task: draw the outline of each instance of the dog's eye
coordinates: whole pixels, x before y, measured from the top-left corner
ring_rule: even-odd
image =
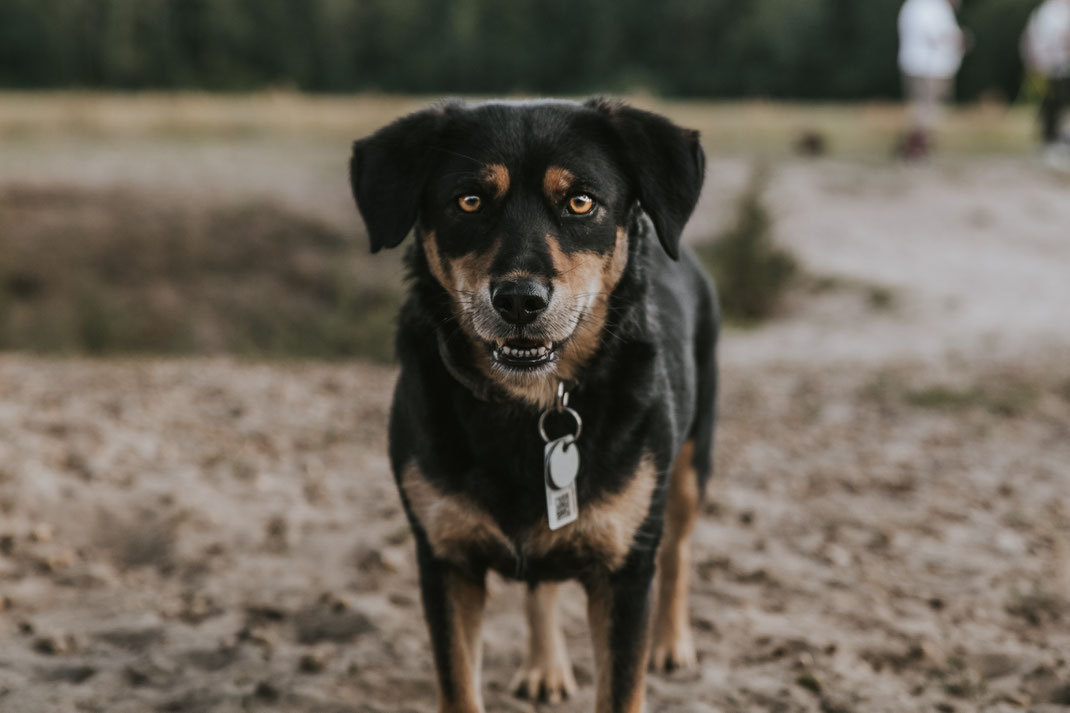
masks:
[[[474,195],[466,195],[458,197],[458,204],[462,211],[469,213],[477,212],[481,207],[482,202],[480,196],[472,194]]]
[[[583,215],[588,213],[594,208],[594,201],[588,194],[577,194],[569,198],[568,206],[570,213],[577,215]]]

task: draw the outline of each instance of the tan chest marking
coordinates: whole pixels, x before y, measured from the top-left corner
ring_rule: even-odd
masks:
[[[648,454],[643,457],[633,476],[621,491],[596,502],[585,504],[582,508],[577,521],[559,530],[551,531],[544,517],[526,539],[525,549],[530,557],[544,556],[556,550],[584,551],[602,561],[611,572],[623,565],[641,525],[647,517],[657,482],[657,470],[652,457]]]
[[[652,457],[645,454],[631,479],[621,491],[582,507],[577,521],[557,531],[550,531],[545,515],[533,529],[520,538],[519,545],[527,558],[545,556],[559,550],[580,552],[599,560],[611,571],[622,566],[637,534],[649,511],[657,480],[657,470]],[[405,468],[401,479],[402,489],[416,519],[424,530],[435,556],[451,561],[463,561],[470,547],[497,545],[517,554],[517,543],[509,539],[493,519],[466,496],[446,493],[425,478],[414,463]]]
[[[470,499],[462,495],[447,494],[424,477],[417,465],[411,464],[404,469],[401,480],[401,486],[414,516],[426,533],[431,547],[436,556],[451,561],[464,561],[467,551],[471,546],[499,544],[512,550],[511,543],[495,522]]]

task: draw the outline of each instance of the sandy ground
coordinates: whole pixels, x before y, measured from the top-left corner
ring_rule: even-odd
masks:
[[[649,678],[650,711],[797,711],[848,712],[1070,710],[1070,292],[1070,184],[1019,159],[956,158],[915,169],[862,161],[777,164],[769,193],[781,240],[833,288],[796,294],[782,317],[762,328],[725,333],[717,469],[696,535],[692,621],[701,658],[698,670]],[[87,361],[0,356],[0,709],[5,713],[294,711],[375,713],[434,710],[433,675],[418,599],[411,541],[385,461],[384,427],[394,371],[363,364],[263,364],[224,359]],[[488,711],[530,711],[507,688],[525,652],[517,586],[494,578],[485,635],[485,693]],[[716,161],[691,237],[716,230],[751,169],[746,160]],[[590,711],[592,667],[581,591],[569,590],[564,616],[582,693],[557,711]],[[326,200],[340,217],[344,190]],[[875,287],[891,297],[872,300]]]

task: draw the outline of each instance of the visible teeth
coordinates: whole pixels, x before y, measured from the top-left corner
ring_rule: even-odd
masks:
[[[536,348],[528,349],[521,349],[515,348],[505,345],[501,345],[498,349],[498,354],[515,358],[524,358],[528,359],[546,356],[552,349],[552,345],[543,345]]]

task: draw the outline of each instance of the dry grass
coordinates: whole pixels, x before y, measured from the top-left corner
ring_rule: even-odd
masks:
[[[338,357],[358,355],[384,361],[393,355],[393,318],[399,303],[401,286],[365,278],[371,272],[362,246],[319,221],[270,203],[252,202],[203,206],[168,200],[164,196],[126,191],[15,187],[0,191],[0,262],[0,348],[48,352],[103,354],[122,352],[177,353],[233,353],[269,356]]]
[[[224,95],[193,93],[154,93],[114,94],[83,92],[58,92],[54,93],[0,93],[0,136],[15,137],[52,133],[97,136],[120,135],[126,137],[161,135],[192,137],[205,134],[242,136],[276,133],[291,133],[306,136],[358,136],[376,129],[385,121],[425,106],[432,99],[415,97],[363,97],[355,98],[312,96],[281,92]]]
[[[348,139],[368,133],[393,118],[425,106],[436,97],[358,96],[312,96],[283,92],[230,95],[191,93],[104,94],[73,92],[0,94],[0,137],[9,139],[46,134],[101,136],[250,136],[276,134]],[[741,102],[673,101],[643,96],[624,97],[639,106],[662,112],[683,124],[701,130],[708,151],[787,154],[801,134],[821,136],[830,153],[842,155],[887,154],[906,120],[901,105],[891,103],[837,104],[786,104],[757,101]],[[1034,127],[1030,108],[982,104],[952,109],[947,116],[939,143],[950,152],[972,153],[1028,151],[1033,144]]]

